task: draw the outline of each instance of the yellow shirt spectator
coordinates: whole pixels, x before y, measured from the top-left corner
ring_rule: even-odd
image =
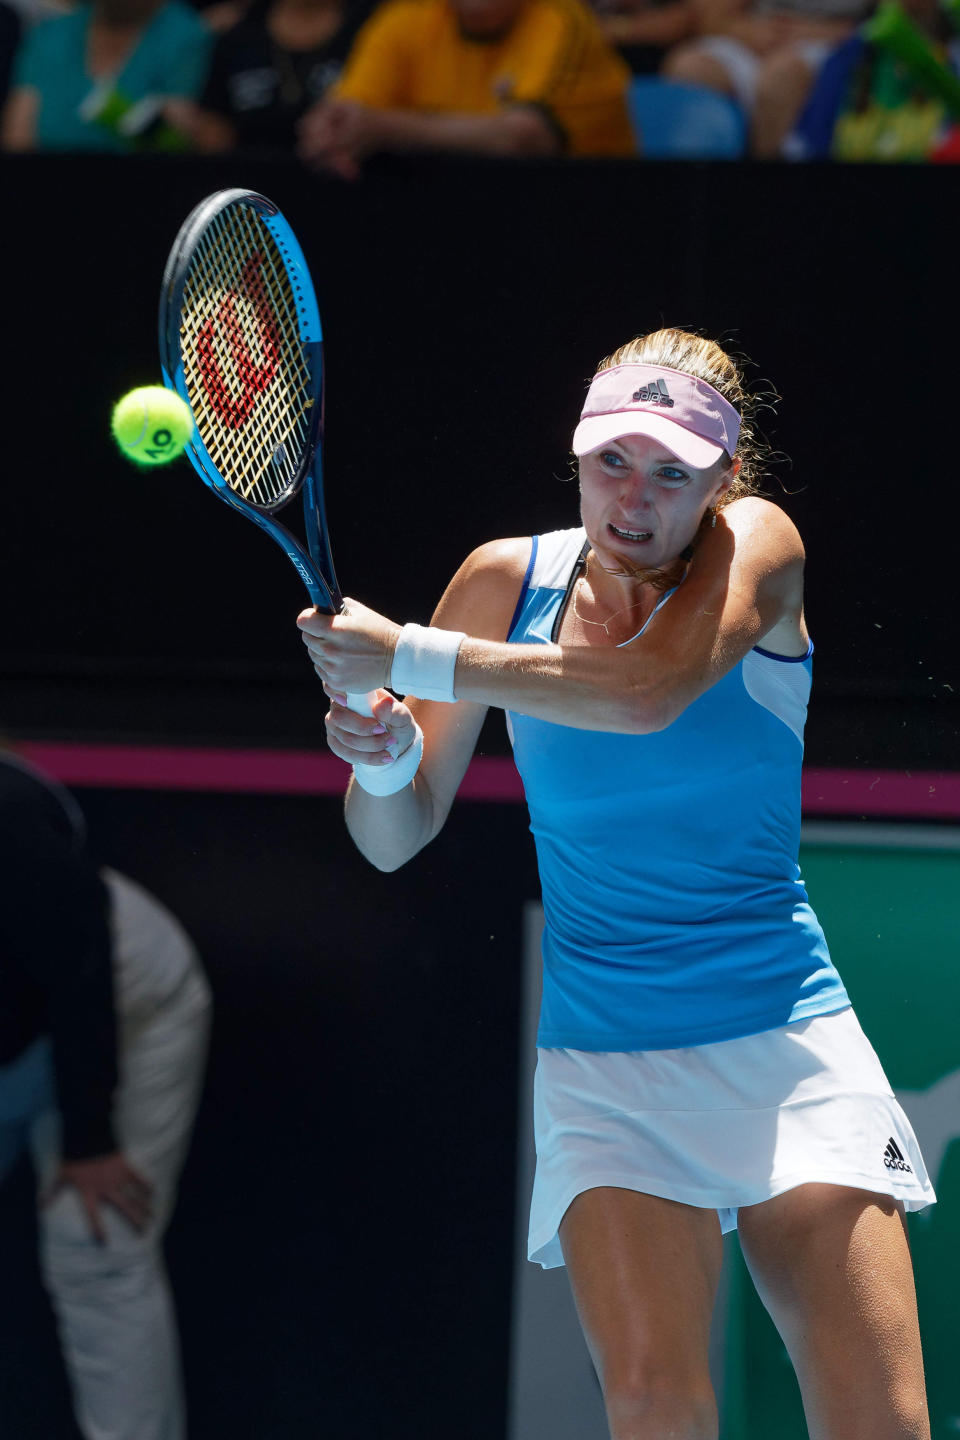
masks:
[[[361,29],[334,96],[372,108],[485,115],[522,105],[540,110],[561,139],[563,150],[574,155],[631,155],[637,153],[625,100],[630,71],[604,38],[592,14],[580,0],[525,0],[510,23],[494,36],[467,33],[451,0],[388,0]]]

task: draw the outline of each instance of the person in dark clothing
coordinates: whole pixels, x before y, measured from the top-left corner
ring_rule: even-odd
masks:
[[[181,1440],[185,1432],[176,1330],[161,1249],[200,1089],[209,1016],[209,992],[191,942],[172,915],[144,890],[112,870],[99,871],[86,844],[82,814],[68,793],[5,751],[0,761],[0,1185],[29,1146],[39,1183],[41,1260],[44,1279],[53,1303],[79,1427],[87,1440]]]
[[[297,122],[328,90],[338,77],[368,8],[344,5],[343,0],[257,0],[248,13],[219,39],[214,50],[206,88],[198,103],[182,102],[178,109],[178,125],[188,133],[197,149],[206,153],[220,153],[238,149],[294,153]]]

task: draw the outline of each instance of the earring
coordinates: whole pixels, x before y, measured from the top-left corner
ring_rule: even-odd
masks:
[[[715,528],[717,519],[716,509],[712,508],[710,511],[711,516],[711,520],[710,524],[711,528]]]

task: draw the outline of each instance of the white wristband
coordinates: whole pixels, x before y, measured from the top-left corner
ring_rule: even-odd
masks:
[[[378,765],[357,764],[353,768],[357,784],[369,794],[381,796],[395,793],[406,787],[413,779],[420,765],[424,746],[423,730],[417,724],[413,742],[393,763]]]
[[[454,693],[454,676],[458,650],[465,637],[464,633],[406,623],[402,629],[393,657],[390,682],[390,687],[401,696],[408,695],[423,699],[452,703],[457,699]]]

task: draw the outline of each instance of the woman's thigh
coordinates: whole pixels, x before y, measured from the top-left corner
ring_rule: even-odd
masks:
[[[623,1188],[600,1187],[580,1193],[567,1210],[559,1230],[564,1258],[584,1334],[603,1387],[614,1434],[633,1434],[630,1426],[617,1430],[613,1410],[675,1410],[678,1427],[662,1433],[699,1436],[714,1433],[715,1411],[708,1361],[710,1329],[722,1260],[722,1241],[717,1213]],[[650,1428],[639,1428],[636,1434],[660,1433]]]
[[[928,1440],[929,1434],[914,1284],[902,1206],[890,1197],[843,1186],[810,1183],[738,1212],[741,1248],[759,1294],[777,1326],[793,1362],[802,1393],[811,1440]]]

